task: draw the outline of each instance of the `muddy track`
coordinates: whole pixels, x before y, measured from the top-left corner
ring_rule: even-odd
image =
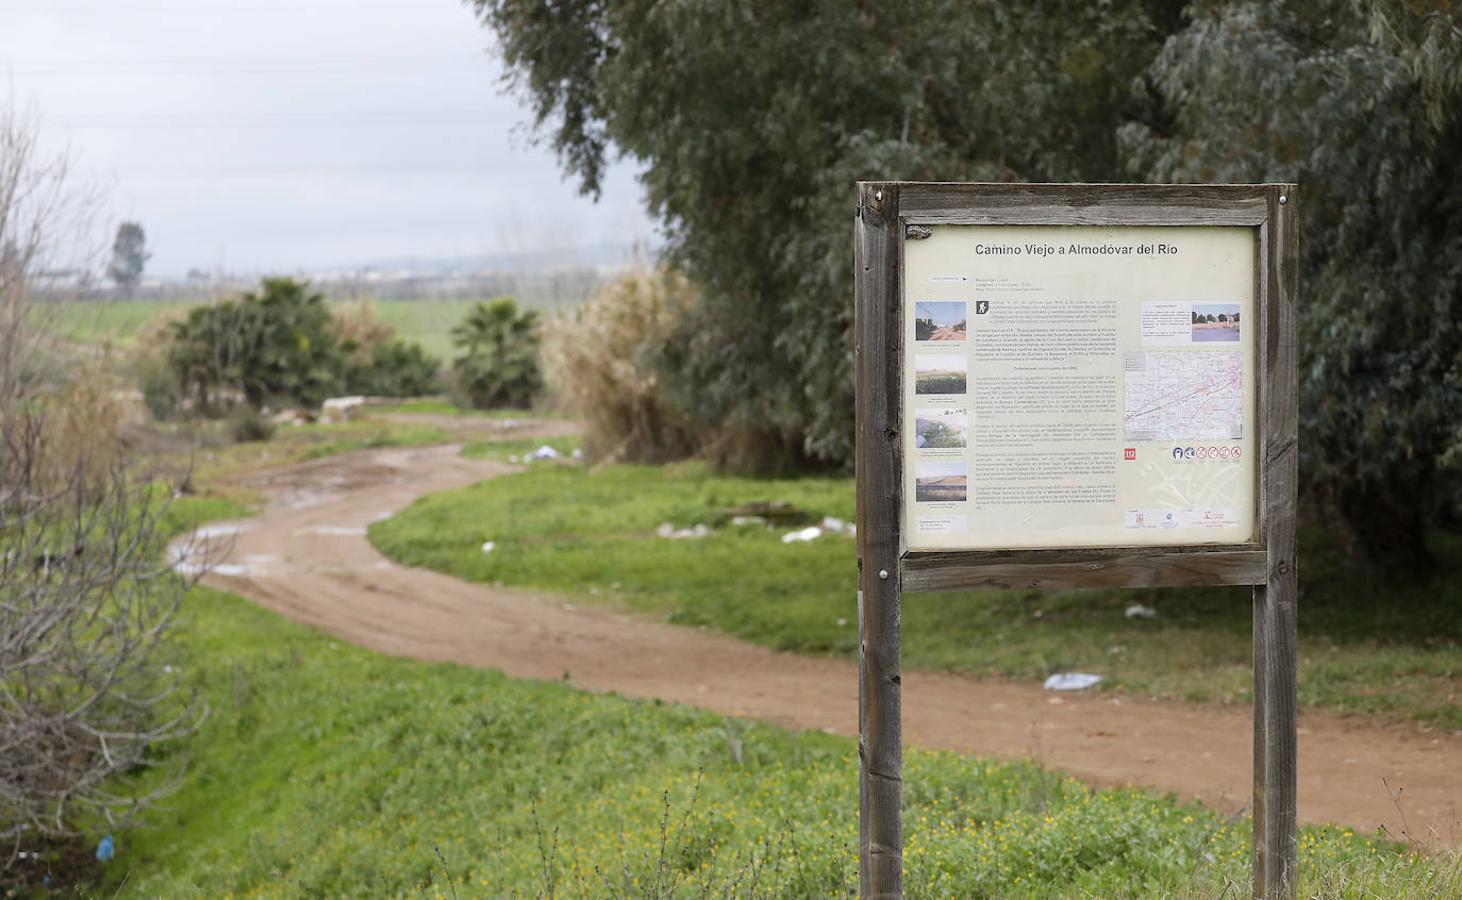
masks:
[[[857,726],[855,661],[782,654],[727,637],[597,608],[576,607],[555,596],[467,583],[438,573],[394,565],[371,547],[364,532],[371,522],[398,511],[423,494],[465,486],[515,470],[505,464],[461,459],[457,446],[366,451],[261,473],[243,479],[270,498],[263,514],[239,524],[223,564],[205,581],[352,643],[390,654],[499,669],[514,677],[561,680],[586,689],[683,703],[796,728],[854,735]],[[904,673],[904,734],[909,744],[1003,758],[1029,757],[1098,785],[1135,784],[1168,791],[1232,812],[1246,808],[1250,792],[1251,721],[1248,708],[1200,706],[1098,695],[1054,695],[1034,685],[976,680],[945,674]],[[1462,738],[1369,720],[1303,712],[1300,722],[1300,811],[1303,820],[1344,823],[1366,831],[1382,826],[1432,847],[1462,844]],[[540,423],[518,433],[540,437],[563,432],[565,423]],[[1383,781],[1401,794],[1399,810]]]

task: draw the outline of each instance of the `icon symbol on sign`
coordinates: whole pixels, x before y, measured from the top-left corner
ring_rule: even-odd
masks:
[[[983,315],[989,313],[990,301],[981,300],[976,302],[975,307],[976,307],[975,311],[977,315]]]
[[[1130,461],[1136,459],[1136,448],[1124,448],[1124,460]]]
[[[1201,447],[1197,447],[1196,454],[1197,458],[1201,460],[1206,458],[1208,455],[1208,449]]]

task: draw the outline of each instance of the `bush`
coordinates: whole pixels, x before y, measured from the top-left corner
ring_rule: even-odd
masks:
[[[251,405],[238,407],[229,419],[229,429],[234,441],[240,443],[269,441],[274,435],[277,426]]]
[[[439,375],[440,361],[428,354],[419,344],[398,340],[374,346],[365,364],[348,366],[344,379],[349,393],[396,397],[417,397],[436,393],[440,384]]]
[[[452,332],[453,343],[464,351],[453,363],[453,372],[458,389],[473,408],[528,407],[541,390],[543,383],[538,357],[537,314],[531,310],[519,311],[513,298],[500,298],[489,303],[478,303]]]
[[[22,397],[23,408],[0,406],[0,599],[0,677],[6,701],[0,706],[0,842],[0,884],[21,850],[33,851],[96,829],[122,828],[166,786],[158,777],[120,781],[115,777],[147,766],[177,771],[177,763],[157,754],[155,745],[186,732],[195,720],[175,691],[178,679],[159,651],[189,582],[175,576],[162,556],[168,495],[130,480],[113,432],[108,432],[104,399],[85,409],[71,405],[102,394],[81,384],[57,398]]]
[[[551,322],[544,335],[543,355],[549,381],[563,404],[586,424],[585,450],[593,459],[655,463],[686,456],[697,450],[696,434],[689,419],[669,403],[654,359],[680,319],[695,302],[696,292],[684,276],[665,269],[641,269],[618,280],[582,307]]]
[[[185,396],[198,410],[211,411],[245,402],[258,408],[266,403],[316,405],[340,389],[343,358],[323,295],[309,292],[307,284],[287,278],[265,278],[261,294],[245,293],[240,299],[194,308],[175,328],[167,357]]]
[[[398,339],[396,329],[377,318],[373,304],[364,300],[336,305],[332,311],[331,328],[339,343],[344,359],[343,383],[346,393],[398,397],[413,397],[436,393],[439,388],[440,361],[430,355],[418,344]]]

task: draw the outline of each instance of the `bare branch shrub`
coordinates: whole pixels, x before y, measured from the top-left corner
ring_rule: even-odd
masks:
[[[10,869],[23,850],[102,827],[120,828],[169,785],[168,774],[123,779],[117,776],[162,764],[153,746],[187,730],[197,719],[191,701],[179,695],[177,676],[157,652],[190,582],[171,571],[164,557],[170,492],[129,478],[117,436],[119,409],[112,383],[88,368],[69,369],[48,329],[57,305],[35,299],[37,276],[86,257],[95,196],[70,184],[69,159],[41,152],[34,123],[0,107],[0,874]]]
[[[44,362],[48,354],[47,337],[57,307],[34,302],[33,282],[40,273],[68,269],[89,270],[98,250],[94,247],[99,194],[93,187],[75,184],[70,157],[64,152],[48,153],[41,147],[36,120],[0,105],[0,409],[16,402],[21,392],[32,388],[45,372]]]
[[[542,353],[549,382],[567,409],[586,424],[586,454],[598,461],[661,462],[690,455],[700,446],[693,423],[670,403],[654,358],[683,314],[695,302],[695,289],[683,275],[669,270],[642,267],[614,282],[577,310],[551,318],[542,330]]]
[[[46,455],[48,423],[42,416],[11,413],[0,424],[0,833],[14,857],[28,838],[64,837],[98,821],[119,828],[166,787],[166,779],[118,781],[113,777],[150,764],[149,746],[185,732],[197,718],[190,702],[176,696],[177,676],[156,652],[190,582],[170,570],[163,553],[170,494],[129,480],[120,458],[113,454],[108,477],[96,480],[83,453],[68,478],[56,479]],[[0,849],[0,869],[7,858]]]

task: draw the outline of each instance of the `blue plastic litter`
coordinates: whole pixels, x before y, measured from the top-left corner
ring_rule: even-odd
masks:
[[[115,855],[115,850],[113,837],[109,834],[102,838],[97,846],[96,853],[96,859],[105,862],[111,860]]]

